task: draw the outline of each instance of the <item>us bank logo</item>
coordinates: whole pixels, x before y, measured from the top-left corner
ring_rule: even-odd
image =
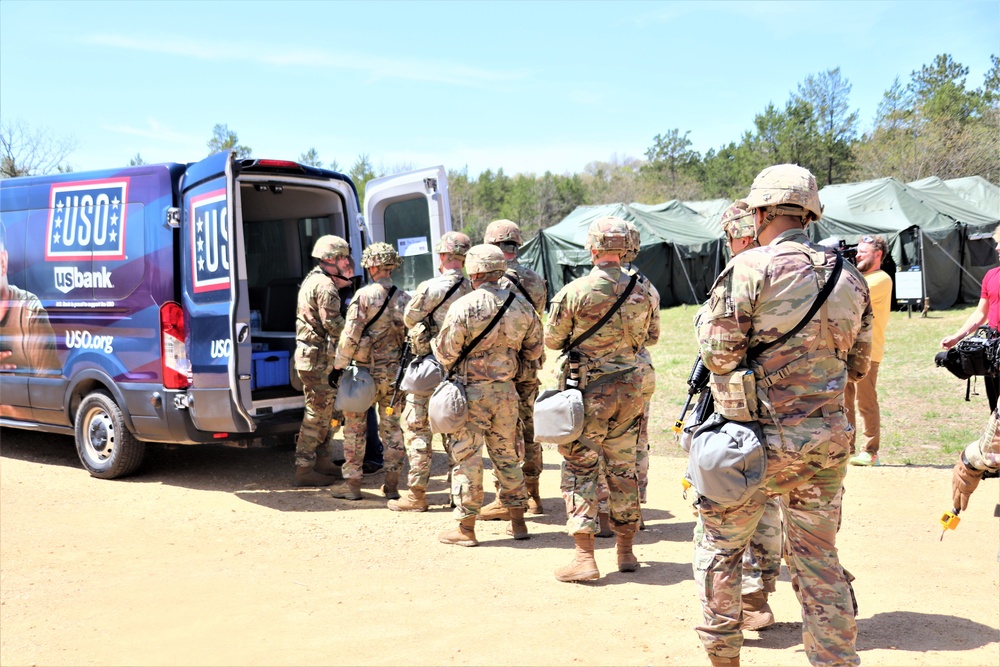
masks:
[[[49,213],[46,231],[47,239],[45,254],[46,261],[80,260],[122,260],[125,256],[126,204],[128,200],[129,177],[53,184],[50,189]]]
[[[73,266],[68,267],[59,267],[54,270],[54,285],[61,293],[67,293],[78,288],[90,288],[107,289],[114,288],[111,272],[105,267],[101,267],[101,270],[89,272],[79,270]]]

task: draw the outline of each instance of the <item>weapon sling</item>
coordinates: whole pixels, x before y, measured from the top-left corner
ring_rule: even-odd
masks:
[[[451,367],[449,374],[449,378],[468,355],[492,330],[500,320],[508,308],[517,296],[513,292],[509,292],[508,296],[497,313],[484,330],[463,349],[459,356]]]

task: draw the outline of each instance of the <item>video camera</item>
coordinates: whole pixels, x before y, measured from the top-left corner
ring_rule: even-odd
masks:
[[[949,350],[940,352],[935,355],[935,366],[943,367],[960,379],[967,380],[973,376],[996,376],[1000,367],[1000,332],[988,326],[979,326],[973,334],[961,340]]]
[[[843,239],[833,236],[819,241],[819,245],[838,250],[845,260],[855,265],[857,264],[857,245],[848,246]]]

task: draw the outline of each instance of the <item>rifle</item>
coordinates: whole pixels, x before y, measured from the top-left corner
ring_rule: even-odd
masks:
[[[394,405],[400,390],[401,383],[405,373],[406,367],[410,360],[411,354],[409,337],[407,337],[401,350],[399,367],[394,382],[394,391],[389,405],[386,409],[386,414],[390,415],[394,414]]]
[[[680,433],[683,428],[684,420],[689,409],[694,396],[703,392],[708,385],[711,375],[709,371],[705,366],[700,355],[698,355],[687,381],[688,387],[688,395],[680,416],[675,422],[673,429],[675,433]]]

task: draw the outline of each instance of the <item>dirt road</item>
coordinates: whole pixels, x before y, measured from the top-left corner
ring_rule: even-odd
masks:
[[[0,430],[0,660],[3,665],[211,665],[404,664],[425,665],[704,665],[708,663],[692,627],[700,616],[690,568],[693,517],[678,485],[684,463],[681,458],[653,458],[646,530],[635,541],[642,566],[636,574],[617,574],[612,540],[598,540],[602,579],[587,585],[557,583],[551,572],[571,558],[571,539],[561,531],[565,517],[558,494],[558,454],[548,451],[541,485],[548,513],[528,520],[532,539],[514,543],[497,521],[478,525],[479,549],[439,545],[435,535],[452,524],[444,490],[443,454],[437,453],[428,514],[390,513],[376,492],[381,476],[366,477],[369,499],[358,503],[332,499],[324,490],[291,490],[292,451],[201,447],[151,451],[142,475],[114,482],[91,478],[80,468],[70,438]],[[849,471],[840,552],[845,566],[855,574],[860,609],[858,649],[865,665],[1000,665],[1000,589],[997,558],[1000,527],[992,512],[1000,491],[996,479],[983,482],[959,528],[940,541],[938,518],[950,499],[950,469],[887,467]],[[747,633],[743,665],[808,665],[801,646],[799,610],[786,572],[771,600],[779,623],[763,633]]]

